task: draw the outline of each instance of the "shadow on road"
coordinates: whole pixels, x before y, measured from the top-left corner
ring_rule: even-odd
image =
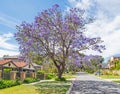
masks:
[[[76,82],[75,80],[71,89],[71,92],[68,94],[120,94],[120,85],[117,84],[113,82],[101,81],[92,81],[90,80],[86,81],[76,80]]]

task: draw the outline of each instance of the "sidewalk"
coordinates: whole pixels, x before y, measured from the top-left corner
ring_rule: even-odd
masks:
[[[53,80],[39,80],[41,81],[31,83],[27,85],[33,85],[37,84],[41,82],[46,82],[55,81]]]
[[[33,85],[37,84],[41,82],[47,82],[56,81],[54,80],[39,80],[41,81],[31,83],[29,84],[25,84],[28,85]],[[70,79],[66,79],[69,80],[74,81],[75,79],[76,78],[72,78]]]

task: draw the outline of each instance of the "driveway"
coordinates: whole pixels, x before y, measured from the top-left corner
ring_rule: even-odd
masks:
[[[95,75],[91,75],[83,72],[80,72],[78,76],[74,82],[73,83],[68,94],[120,94],[120,85],[113,82],[107,81],[94,76]]]

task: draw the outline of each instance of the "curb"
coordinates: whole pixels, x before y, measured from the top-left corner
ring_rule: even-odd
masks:
[[[71,92],[75,79],[72,83],[72,84],[66,94],[70,94],[70,90]]]
[[[69,89],[66,94],[70,94],[71,91],[74,83],[76,80],[78,76],[72,81],[72,83]]]

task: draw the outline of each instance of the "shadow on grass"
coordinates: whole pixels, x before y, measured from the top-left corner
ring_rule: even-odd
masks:
[[[59,81],[52,81],[50,82],[39,82],[41,83],[34,85],[38,88],[36,89],[39,93],[40,94],[66,94],[66,93],[70,87],[72,81],[65,81],[67,82],[61,81],[63,82]]]
[[[73,86],[69,94],[120,94],[120,85],[117,84],[113,82],[101,81],[90,81],[88,80],[84,81],[76,80],[75,82],[74,80]]]

